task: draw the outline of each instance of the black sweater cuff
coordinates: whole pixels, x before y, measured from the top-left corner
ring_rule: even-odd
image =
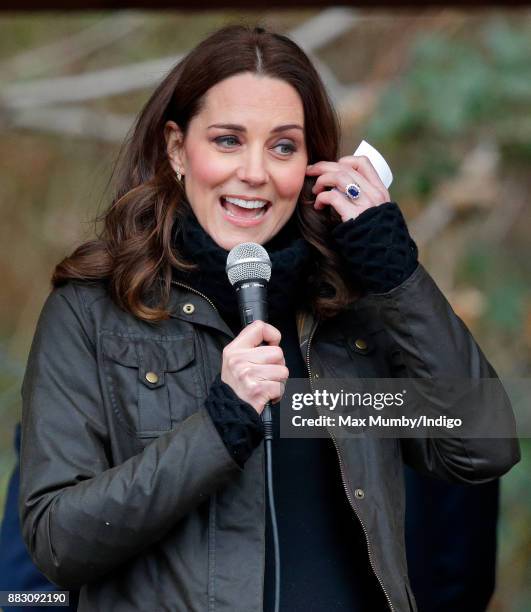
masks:
[[[358,217],[339,224],[332,231],[333,238],[345,260],[353,282],[368,293],[382,293],[387,292],[401,284],[411,275],[418,265],[418,249],[410,235],[401,210],[395,202],[388,202],[370,208],[361,213]]]
[[[223,382],[219,374],[211,385],[209,394],[205,401],[205,406],[218,432],[229,452],[238,464],[242,467],[263,438],[264,434],[262,421],[260,416],[252,406],[238,397],[229,385]]]

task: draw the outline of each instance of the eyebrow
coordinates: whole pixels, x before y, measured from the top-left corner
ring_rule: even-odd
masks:
[[[207,127],[210,128],[218,128],[234,130],[235,131],[246,132],[246,128],[244,126],[236,124],[227,123],[225,124],[213,124]],[[272,133],[276,133],[290,129],[298,129],[304,132],[304,128],[297,124],[288,124],[284,125],[278,126],[271,130]]]

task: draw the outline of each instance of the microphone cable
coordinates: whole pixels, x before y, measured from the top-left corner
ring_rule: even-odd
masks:
[[[272,463],[273,451],[272,447],[273,433],[273,423],[272,418],[271,403],[267,402],[262,413],[262,419],[264,427],[264,437],[266,460],[266,482],[268,498],[268,503],[273,537],[275,568],[275,583],[274,612],[279,612],[280,592],[280,550],[278,530],[274,494]]]

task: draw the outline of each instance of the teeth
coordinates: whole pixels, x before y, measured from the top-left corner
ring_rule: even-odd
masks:
[[[227,197],[223,196],[223,199],[231,203],[246,209],[250,209],[263,208],[268,203],[261,200],[245,200],[237,198],[231,197]]]
[[[258,209],[254,216],[249,218],[258,218],[264,215],[265,213],[265,208],[263,208],[259,210]],[[241,218],[228,209],[226,207],[225,211],[228,215],[237,218]]]

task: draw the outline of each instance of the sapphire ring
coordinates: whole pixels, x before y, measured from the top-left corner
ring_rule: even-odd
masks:
[[[352,201],[358,199],[361,193],[361,189],[359,185],[358,184],[353,182],[346,185],[344,192],[345,196]]]

